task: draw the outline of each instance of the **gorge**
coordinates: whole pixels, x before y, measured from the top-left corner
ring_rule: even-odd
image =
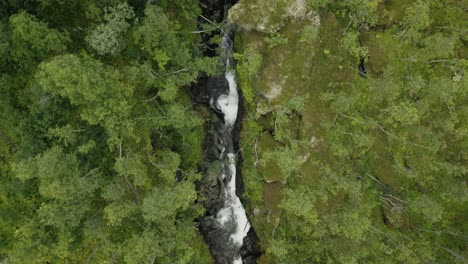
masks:
[[[260,253],[258,246],[253,245],[256,237],[247,218],[245,210],[238,195],[242,192],[236,187],[242,187],[242,180],[239,167],[236,166],[239,158],[238,144],[239,132],[242,119],[242,114],[240,110],[242,97],[238,91],[235,74],[235,63],[233,57],[233,48],[234,29],[230,23],[225,21],[231,3],[227,2],[217,5],[223,8],[223,15],[224,25],[220,32],[222,39],[220,47],[221,53],[221,59],[225,69],[224,74],[207,80],[205,86],[210,99],[209,103],[211,110],[217,114],[218,120],[214,127],[213,135],[207,138],[208,149],[212,153],[206,157],[208,180],[204,182],[202,188],[208,201],[204,203],[207,213],[201,221],[201,231],[210,246],[211,252],[217,263],[256,263],[255,259]],[[246,244],[243,240],[250,235]]]

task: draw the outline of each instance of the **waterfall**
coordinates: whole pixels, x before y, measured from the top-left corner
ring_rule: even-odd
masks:
[[[240,199],[237,195],[242,192],[242,176],[239,168],[242,161],[238,144],[243,109],[242,98],[236,82],[235,68],[235,62],[233,58],[233,46],[234,28],[225,20],[229,9],[236,0],[214,1],[203,1],[201,7],[204,13],[200,19],[200,23],[220,23],[224,21],[221,31],[222,41],[219,46],[221,52],[220,56],[224,69],[222,74],[201,79],[199,84],[192,91],[192,98],[201,103],[206,104],[216,113],[217,119],[210,119],[207,123],[207,134],[203,159],[205,167],[203,180],[198,187],[200,194],[205,198],[201,200],[206,211],[204,215],[199,220],[200,231],[209,245],[210,251],[216,264],[253,264],[262,253],[257,236],[252,228]],[[215,46],[211,46],[204,52],[208,56],[214,56]],[[202,35],[205,42],[214,37],[215,33]]]
[[[229,241],[227,241],[237,254],[231,262],[235,264],[241,264],[242,260],[239,251],[243,244],[243,240],[247,235],[250,228],[250,224],[246,216],[245,210],[239,198],[236,194],[236,156],[233,152],[232,139],[232,129],[237,118],[239,97],[236,84],[235,75],[230,67],[232,66],[231,62],[232,58],[233,47],[229,32],[223,33],[222,46],[222,57],[225,62],[226,69],[224,76],[229,88],[227,94],[223,94],[219,95],[214,106],[215,110],[223,114],[225,130],[225,134],[229,135],[222,138],[226,139],[223,141],[224,145],[219,158],[225,165],[221,177],[223,184],[221,184],[224,204],[216,215],[216,221],[220,228],[225,228],[233,225],[234,227],[229,235]],[[213,102],[214,98],[210,101]]]

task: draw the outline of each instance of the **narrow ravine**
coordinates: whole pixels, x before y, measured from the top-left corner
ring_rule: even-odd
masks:
[[[225,69],[223,75],[209,78],[204,82],[204,93],[209,96],[209,108],[216,114],[218,121],[212,120],[206,141],[206,153],[204,161],[206,165],[206,173],[201,188],[201,192],[205,199],[204,204],[207,213],[200,221],[200,229],[208,244],[213,257],[218,264],[229,264],[256,263],[256,259],[260,253],[255,233],[252,229],[241,200],[238,196],[241,192],[238,188],[242,188],[240,170],[237,165],[240,156],[236,140],[239,136],[241,117],[241,96],[237,86],[235,72],[235,63],[233,57],[233,48],[234,29],[229,22],[225,22],[220,33],[222,40],[220,46],[222,63]],[[219,6],[224,9],[220,12],[225,20],[230,4],[220,1]]]
[[[246,236],[251,226],[247,219],[245,211],[239,198],[236,194],[236,157],[234,153],[232,137],[223,144],[224,149],[221,153],[219,158],[225,164],[221,176],[222,181],[221,185],[224,198],[224,205],[216,215],[216,220],[222,229],[229,228],[229,225],[234,226],[229,237],[228,243],[232,243],[232,246],[239,251],[243,244],[243,240]],[[232,129],[236,120],[238,112],[238,103],[239,99],[235,77],[232,69],[230,69],[232,57],[232,41],[229,37],[230,31],[223,33],[222,48],[226,66],[225,78],[228,83],[229,91],[227,95],[223,94],[216,99],[216,103],[212,107],[221,112],[224,117],[225,133],[232,134]],[[240,253],[234,257],[233,263],[242,263]]]

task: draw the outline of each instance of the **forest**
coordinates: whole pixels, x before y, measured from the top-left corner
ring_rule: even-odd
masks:
[[[215,96],[209,89],[213,83],[229,83],[234,72],[239,96],[239,109],[231,135],[234,149],[228,165],[234,167],[235,187],[251,227],[239,252],[240,263],[274,264],[279,263],[468,263],[468,253],[468,67],[468,0],[455,0],[69,0],[0,0],[0,264],[27,263],[164,263],[225,264],[217,258],[226,250],[210,241],[203,221],[223,208],[212,196],[223,197],[224,163],[210,159],[224,154],[212,151],[217,131],[224,129],[223,115],[214,105]],[[226,51],[223,42],[229,28],[233,29],[232,41],[234,65],[223,63]]]

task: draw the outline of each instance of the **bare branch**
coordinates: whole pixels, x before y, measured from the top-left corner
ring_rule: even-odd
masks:
[[[367,172],[367,176],[368,176],[372,179],[376,181],[378,183],[385,187],[387,186],[381,182],[377,179],[368,173]]]
[[[442,59],[438,59],[440,60],[432,60],[428,62],[430,64],[438,62],[450,62],[454,60]]]
[[[181,69],[173,72],[170,74],[176,74],[182,72],[188,71],[190,69],[188,68],[183,68]]]
[[[254,145],[254,147],[255,155],[256,159],[254,163],[255,167],[258,163],[259,157],[258,155],[258,151],[257,150],[260,137],[258,137]]]
[[[428,150],[432,150],[429,147],[414,143],[410,142],[407,142],[406,140],[399,137],[385,130],[380,124],[376,123],[376,124],[380,130],[389,136],[399,140],[403,141],[403,143],[412,145],[423,148]]]
[[[122,158],[122,141],[120,141],[119,148],[119,158]]]
[[[444,250],[449,253],[454,257],[461,260],[463,263],[467,263],[464,261],[466,261],[464,257],[462,255],[458,254],[455,252],[445,247],[443,247],[439,244],[438,243],[434,243],[437,247]]]
[[[92,174],[100,169],[99,167],[97,168],[95,168],[93,169],[83,176],[80,178],[84,178]]]
[[[144,102],[150,102],[157,99],[159,96],[157,93],[156,95],[149,99],[145,100],[142,101]]]
[[[202,30],[198,30],[196,31],[192,31],[189,33],[196,34],[208,32],[210,31]]]
[[[391,194],[384,194],[384,196],[390,197],[394,199],[403,203],[407,203],[407,202],[398,198]]]
[[[151,159],[150,154],[147,150],[146,152],[147,152],[148,159],[152,165],[156,167],[157,168],[162,171],[162,168],[158,165]]]

